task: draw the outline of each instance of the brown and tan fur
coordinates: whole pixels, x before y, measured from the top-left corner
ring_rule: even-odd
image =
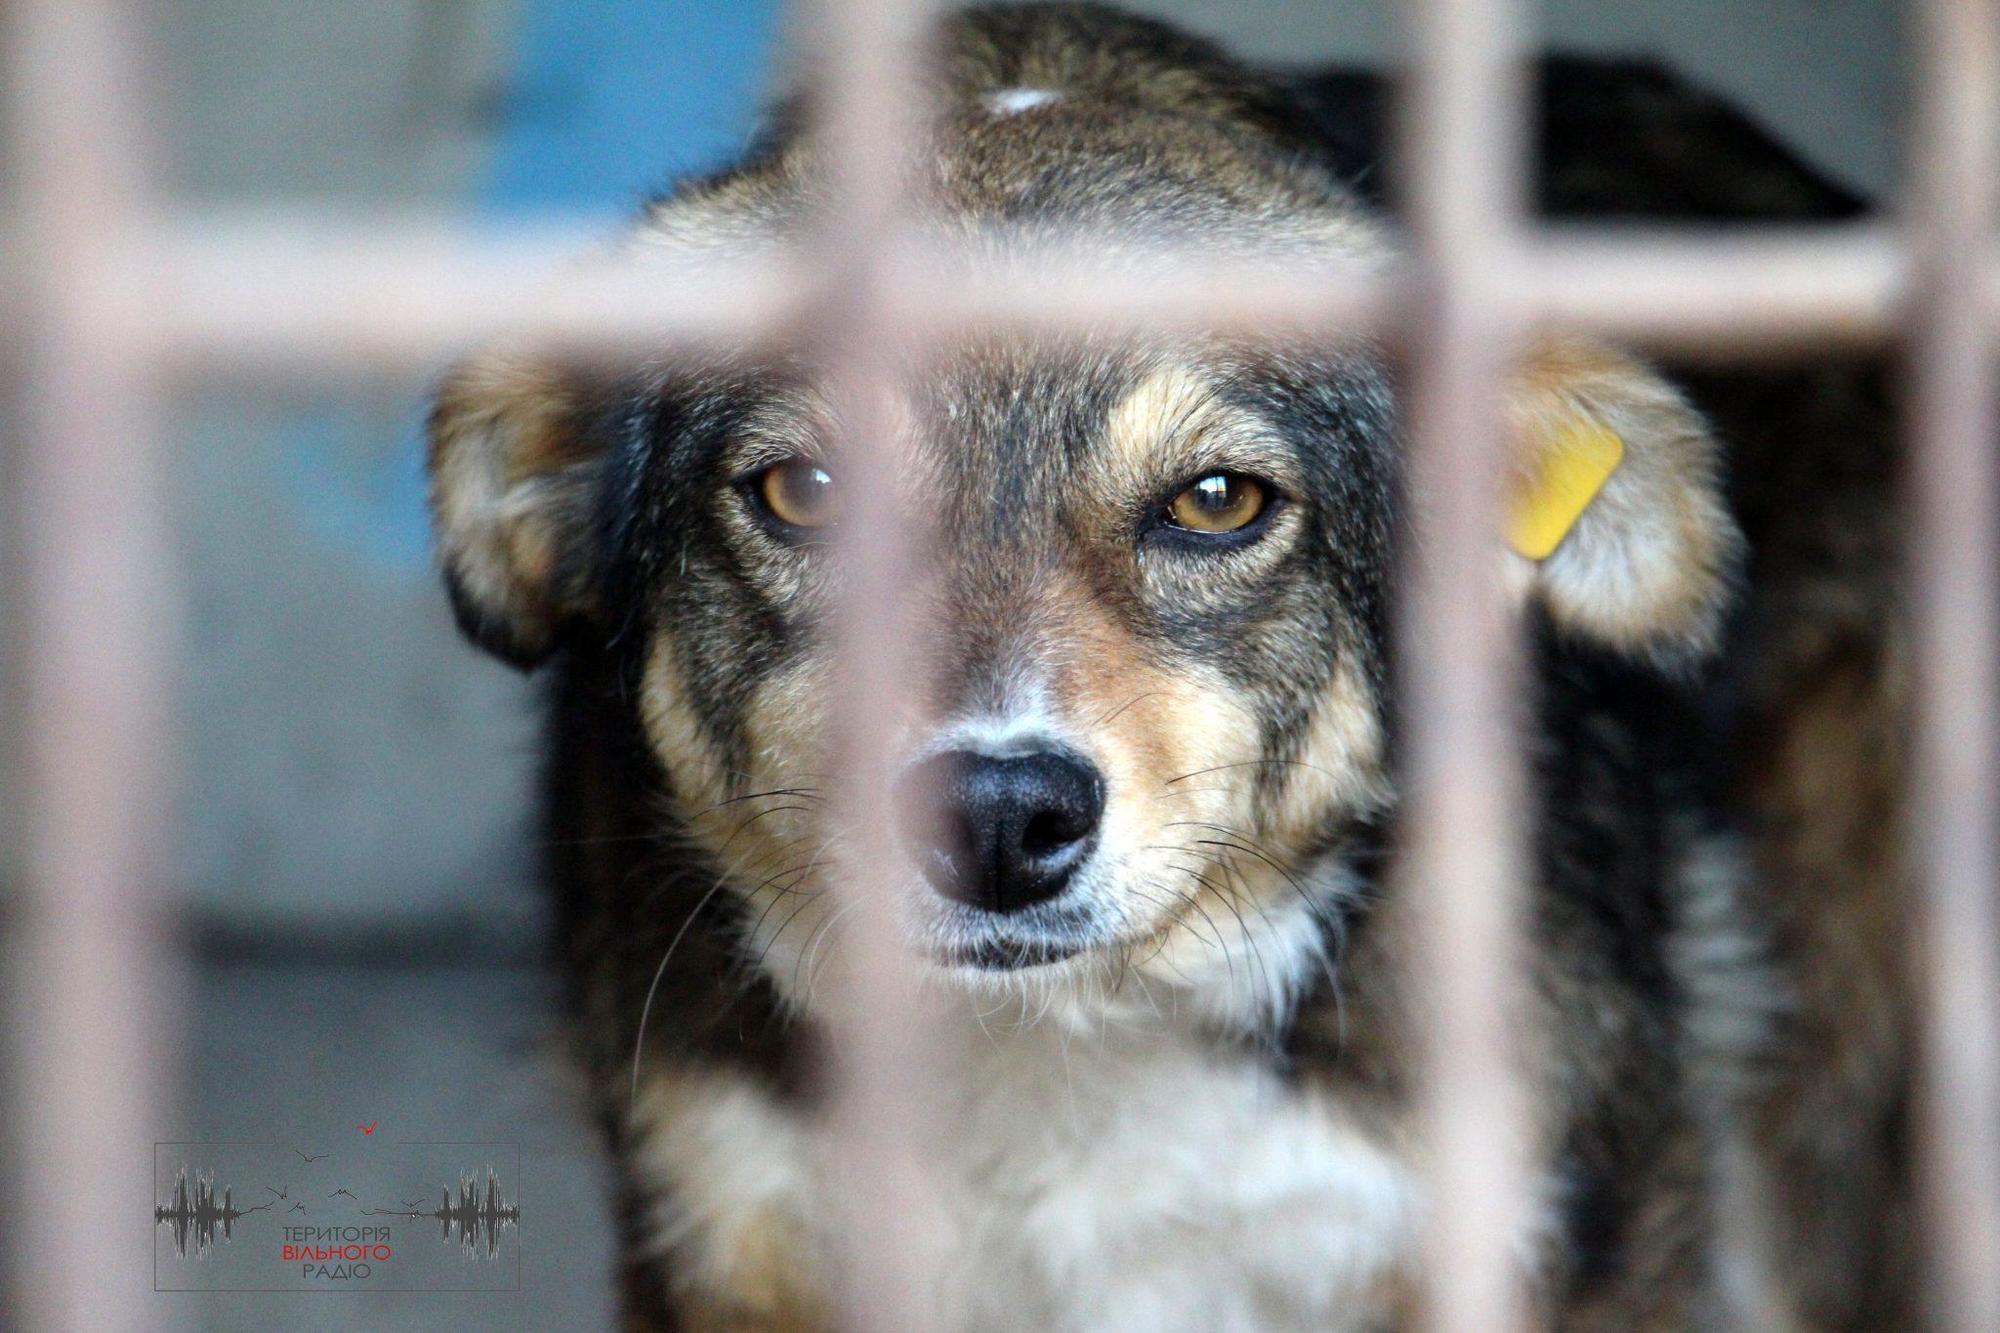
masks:
[[[896,508],[929,543],[924,575],[908,592],[923,631],[917,690],[891,739],[898,751],[1058,742],[1088,759],[1106,794],[1096,843],[1073,888],[1046,909],[994,919],[932,895],[912,868],[898,914],[959,1063],[937,1092],[959,1131],[931,1165],[949,1223],[937,1321],[966,1327],[1399,1327],[1409,1318],[1427,1192],[1410,1100],[1421,997],[1409,994],[1410,918],[1391,871],[1397,816],[1391,567],[1402,530],[1394,364],[1355,340],[1203,334],[1068,336],[994,332],[904,351],[895,378]],[[817,984],[843,961],[838,896],[828,891],[831,645],[825,626],[842,582],[836,554],[759,508],[759,478],[799,457],[838,471],[838,429],[812,345],[783,339],[620,366],[564,364],[518,348],[471,359],[441,390],[431,446],[441,544],[463,623],[487,647],[525,665],[552,658],[550,832],[577,1042],[620,1166],[631,1327],[820,1328],[840,1300],[840,1206],[830,1197]],[[1887,853],[1850,787],[1829,820],[1816,773],[1891,768],[1882,736],[1841,727],[1842,708],[1880,717],[1881,641],[1816,651],[1801,625],[1846,623],[1784,602],[1842,578],[1752,541],[1752,599],[1786,626],[1744,688],[1770,753],[1742,787],[1758,838],[1744,852],[1704,775],[1702,716],[1731,645],[1744,551],[1710,424],[1656,371],[1609,348],[1550,338],[1524,357],[1505,408],[1521,467],[1579,420],[1618,431],[1627,457],[1553,556],[1532,563],[1493,547],[1531,643],[1528,716],[1533,866],[1518,1014],[1542,1171],[1519,1247],[1524,1277],[1553,1327],[1708,1328],[1753,1311],[1832,1327],[1852,1312],[1796,1218],[1851,1186],[1838,1150],[1882,1118],[1898,1021],[1886,945],[1854,959],[1853,918],[1881,910]],[[1043,227],[1077,228],[1123,265],[1154,243],[1368,263],[1392,253],[1392,233],[1328,171],[1284,89],[1198,43],[1091,6],[976,12],[944,28],[937,117],[918,179],[922,226],[1001,249]],[[707,253],[805,240],[825,169],[805,110],[741,168],[686,187],[647,211],[636,244]],[[1160,518],[1179,487],[1217,473],[1259,478],[1273,501],[1239,540],[1192,536]],[[1717,1259],[1745,1211],[1764,1259],[1746,1278]],[[1881,997],[1835,994],[1826,958],[1861,968]],[[1795,687],[1790,672],[1845,663]]]

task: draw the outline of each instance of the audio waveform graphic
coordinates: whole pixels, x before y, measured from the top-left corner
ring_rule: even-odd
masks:
[[[477,1256],[483,1243],[485,1258],[497,1256],[501,1229],[518,1226],[520,1214],[518,1198],[510,1203],[501,1195],[498,1175],[488,1166],[483,1196],[471,1176],[460,1175],[456,1201],[448,1188],[443,1193],[439,1207],[423,1215],[439,1221],[441,1238],[450,1239],[455,1228],[460,1245],[468,1255]]]
[[[224,1242],[231,1240],[234,1223],[252,1210],[238,1210],[233,1204],[233,1189],[225,1188],[218,1205],[212,1175],[197,1176],[190,1190],[188,1171],[184,1165],[180,1170],[169,1204],[155,1206],[156,1226],[170,1227],[177,1256],[186,1260],[192,1241],[196,1258],[205,1258],[214,1243],[218,1225]]]

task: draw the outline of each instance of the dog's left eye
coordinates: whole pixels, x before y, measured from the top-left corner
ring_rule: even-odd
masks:
[[[769,468],[755,478],[753,491],[762,506],[779,521],[794,528],[811,530],[829,526],[837,518],[837,493],[832,475],[814,460],[795,458]]]
[[[1197,479],[1178,493],[1168,507],[1168,518],[1173,526],[1192,532],[1206,534],[1225,534],[1239,531],[1249,526],[1266,510],[1270,494],[1264,484],[1247,475],[1217,472]]]

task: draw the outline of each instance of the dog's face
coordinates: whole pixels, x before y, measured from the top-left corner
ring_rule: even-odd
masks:
[[[913,945],[938,966],[977,982],[1015,971],[1099,977],[1106,964],[1181,978],[1264,960],[1259,995],[1294,984],[1316,947],[1315,904],[1289,879],[1383,794],[1380,618],[1391,482],[1387,387],[1366,360],[1306,364],[1189,347],[1085,346],[987,339],[935,356],[905,376],[888,448],[901,484],[895,507],[925,553],[907,593],[915,608],[913,698],[896,736],[905,915]],[[740,421],[709,440],[664,450],[653,466],[705,482],[662,527],[641,539],[670,553],[672,576],[651,588],[643,710],[649,737],[674,777],[677,815],[723,864],[751,907],[752,948],[785,984],[810,980],[809,949],[828,909],[811,901],[827,845],[833,667],[830,631],[844,581],[834,536],[844,503],[839,443],[811,385],[763,380],[733,390]]]
[[[893,509],[924,555],[906,593],[914,614],[912,691],[892,738],[903,861],[894,872],[908,944],[940,974],[974,987],[1109,997],[1130,977],[1145,1004],[1163,987],[1241,1022],[1274,1011],[1327,964],[1328,924],[1355,883],[1341,866],[1353,830],[1389,803],[1386,640],[1398,483],[1395,391],[1383,359],[1364,348],[1252,339],[985,334],[902,356],[890,385]],[[796,1003],[809,1004],[816,962],[839,945],[838,896],[825,892],[838,847],[832,631],[844,584],[842,431],[810,352],[771,347],[756,355],[684,357],[625,373],[589,373],[500,353],[471,361],[446,384],[434,423],[433,464],[444,553],[467,628],[504,655],[531,661],[576,634],[615,644],[629,662],[639,724],[671,787],[661,826],[698,847],[743,907],[744,949]],[[1669,389],[1622,358],[1564,343],[1535,355],[1509,405],[1529,488],[1540,457],[1583,423],[1618,433],[1626,459],[1555,553],[1536,563],[1494,551],[1567,630],[1643,654],[1684,648],[1707,637],[1731,540],[1706,435]],[[719,226],[712,195],[669,206],[649,224],[654,237],[708,236],[782,215],[766,180]],[[1381,242],[1321,181],[1291,201],[1308,231],[1363,251]],[[1232,187],[1204,192],[1193,214],[1248,234],[1269,205]],[[1151,190],[1188,188],[1169,161],[1170,178],[1087,201],[1143,227]],[[989,162],[974,200],[946,198],[962,216],[1006,182]]]

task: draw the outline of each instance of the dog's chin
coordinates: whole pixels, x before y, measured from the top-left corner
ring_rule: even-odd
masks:
[[[979,989],[1005,978],[1056,977],[1082,964],[1112,942],[1107,931],[1086,911],[1070,906],[1035,909],[1003,917],[954,907],[928,930],[923,950],[933,967],[946,977]]]
[[[1019,940],[996,934],[979,939],[956,942],[934,951],[933,962],[947,971],[964,971],[976,974],[1010,973],[1057,967],[1079,957],[1090,949],[1088,941]]]
[[[1129,949],[1129,920],[1109,895],[1087,888],[1010,913],[994,913],[933,898],[922,901],[912,940],[938,982],[978,995],[1016,994],[1051,986],[1061,989],[1116,971],[1116,964]]]

